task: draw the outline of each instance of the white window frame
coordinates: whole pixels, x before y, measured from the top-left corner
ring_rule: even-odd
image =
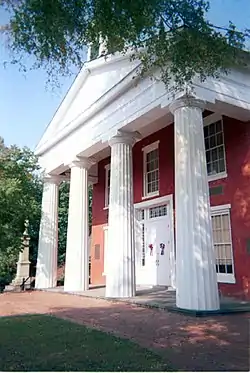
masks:
[[[234,258],[234,254],[232,238],[231,219],[231,205],[229,204],[224,204],[226,205],[212,206],[211,209],[211,216],[215,216],[221,214],[228,214],[229,218],[230,237],[231,247],[232,264],[233,272],[234,273],[230,274],[217,273],[217,282],[220,283],[226,283],[235,284],[236,282],[235,275]]]
[[[109,204],[108,187],[108,174],[110,170],[110,163],[105,166],[105,204],[104,209],[108,209],[109,208]]]
[[[208,181],[213,181],[225,178],[227,177],[227,165],[225,148],[224,129],[224,127],[223,116],[217,113],[214,113],[204,118],[203,123],[204,127],[221,120],[222,122],[223,141],[223,146],[225,165],[225,171],[212,175],[208,175]],[[204,138],[205,140],[205,135]]]
[[[158,149],[158,159],[159,157],[159,143],[160,141],[159,140],[142,148],[143,154],[143,195],[142,199],[146,199],[148,198],[155,197],[159,196],[160,192],[159,187],[160,189],[160,180],[158,180],[158,191],[156,191],[151,193],[147,193],[147,179],[146,166],[147,154],[154,150]],[[160,176],[160,171],[159,173],[159,178]],[[158,165],[158,169],[159,171],[159,167]]]

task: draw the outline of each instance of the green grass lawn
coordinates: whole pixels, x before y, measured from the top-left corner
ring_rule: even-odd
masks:
[[[0,318],[0,371],[164,371],[169,370],[161,356],[159,356],[125,339],[120,339],[108,334],[87,328],[83,326],[56,318],[56,317],[36,315],[18,317],[4,317]]]

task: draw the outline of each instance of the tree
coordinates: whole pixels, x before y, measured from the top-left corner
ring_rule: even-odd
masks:
[[[58,227],[59,231],[58,238],[58,264],[60,265],[64,263],[65,261],[66,250],[67,234],[68,217],[69,195],[69,186],[70,186],[68,182],[64,182],[60,185],[59,194],[59,201],[58,222]]]
[[[21,148],[14,146],[7,147],[4,143],[4,141],[0,136],[0,278],[7,276],[8,280],[12,277],[16,269],[16,263],[19,253],[22,248],[21,240],[24,229],[24,223],[25,219],[29,219],[30,251],[30,258],[33,269],[36,264],[38,246],[42,196],[42,177],[37,158],[31,150],[27,147]],[[67,234],[68,213],[69,197],[69,183],[64,182],[60,185],[59,192],[59,207],[58,216],[59,233],[58,252],[58,265],[64,264],[65,260]],[[92,187],[89,190],[89,202],[90,208],[89,212],[90,230],[91,233],[91,218],[92,214],[91,210],[92,202]]]
[[[173,75],[177,87],[189,82],[196,76],[203,80],[208,76],[216,76],[220,70],[227,72],[233,65],[244,63],[245,53],[239,53],[250,34],[249,30],[238,31],[230,21],[227,28],[214,25],[207,19],[207,13],[209,9],[209,0],[138,0],[134,1],[124,0],[26,0],[19,1],[11,0],[2,0],[2,4],[10,10],[11,14],[10,23],[1,27],[9,32],[9,47],[20,56],[28,54],[35,57],[36,61],[35,68],[45,65],[49,73],[67,74],[72,64],[81,67],[84,61],[83,46],[98,43],[100,34],[105,41],[109,52],[119,51],[125,53],[129,47],[133,50],[132,58],[138,58],[142,61],[140,74],[152,73],[156,69],[160,70],[162,80],[167,84]]]
[[[32,151],[25,147],[22,149],[16,146],[6,147],[2,138],[0,141],[0,277],[7,273],[11,275],[14,273],[19,252],[22,248],[21,243],[22,234],[24,230],[24,223],[25,219],[29,219],[30,224],[31,246],[31,254],[35,253],[37,246],[39,228],[42,184],[39,174],[39,166],[36,158]]]
[[[60,185],[59,194],[59,200],[58,223],[59,227],[58,248],[58,264],[60,265],[65,263],[66,252],[67,232],[68,218],[69,196],[69,192],[70,184],[67,182],[65,182]],[[89,187],[89,234],[91,234],[92,220],[92,187]]]

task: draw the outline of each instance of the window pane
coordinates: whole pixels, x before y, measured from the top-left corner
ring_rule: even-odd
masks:
[[[205,148],[206,150],[209,149],[209,140],[205,135]],[[206,128],[206,127],[205,126],[205,128]]]
[[[215,128],[216,126],[215,130],[217,133],[222,131],[222,121],[220,120],[215,123]]]
[[[212,161],[216,161],[218,158],[218,150],[219,149],[216,148],[212,149],[211,154]]]
[[[215,145],[219,146],[223,144],[223,136],[222,131],[220,134],[219,132],[216,136],[216,140],[217,144]]]
[[[167,214],[167,206],[165,205],[161,206],[159,206],[150,208],[149,211],[149,217],[152,218],[164,216],[168,215]]]
[[[210,163],[207,164],[207,169],[208,175],[211,175],[212,171],[212,164]]]
[[[214,148],[216,145],[216,136],[211,136],[210,139],[209,143],[210,147],[210,148]]]
[[[209,134],[208,133],[209,126],[205,126],[204,129],[204,137],[207,138]]]
[[[222,146],[220,146],[216,149],[218,149],[218,158],[224,160],[224,147]]]
[[[219,162],[219,169],[218,167],[219,171],[220,172],[224,172],[225,170],[225,163],[224,159],[220,159],[222,160],[219,160],[218,164]]]
[[[216,132],[216,123],[212,123],[208,126],[209,128],[209,135],[211,136],[215,134]]]

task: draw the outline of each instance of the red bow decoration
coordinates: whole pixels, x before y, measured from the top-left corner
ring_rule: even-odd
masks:
[[[150,255],[153,255],[153,245],[151,244],[149,244],[150,251]]]

